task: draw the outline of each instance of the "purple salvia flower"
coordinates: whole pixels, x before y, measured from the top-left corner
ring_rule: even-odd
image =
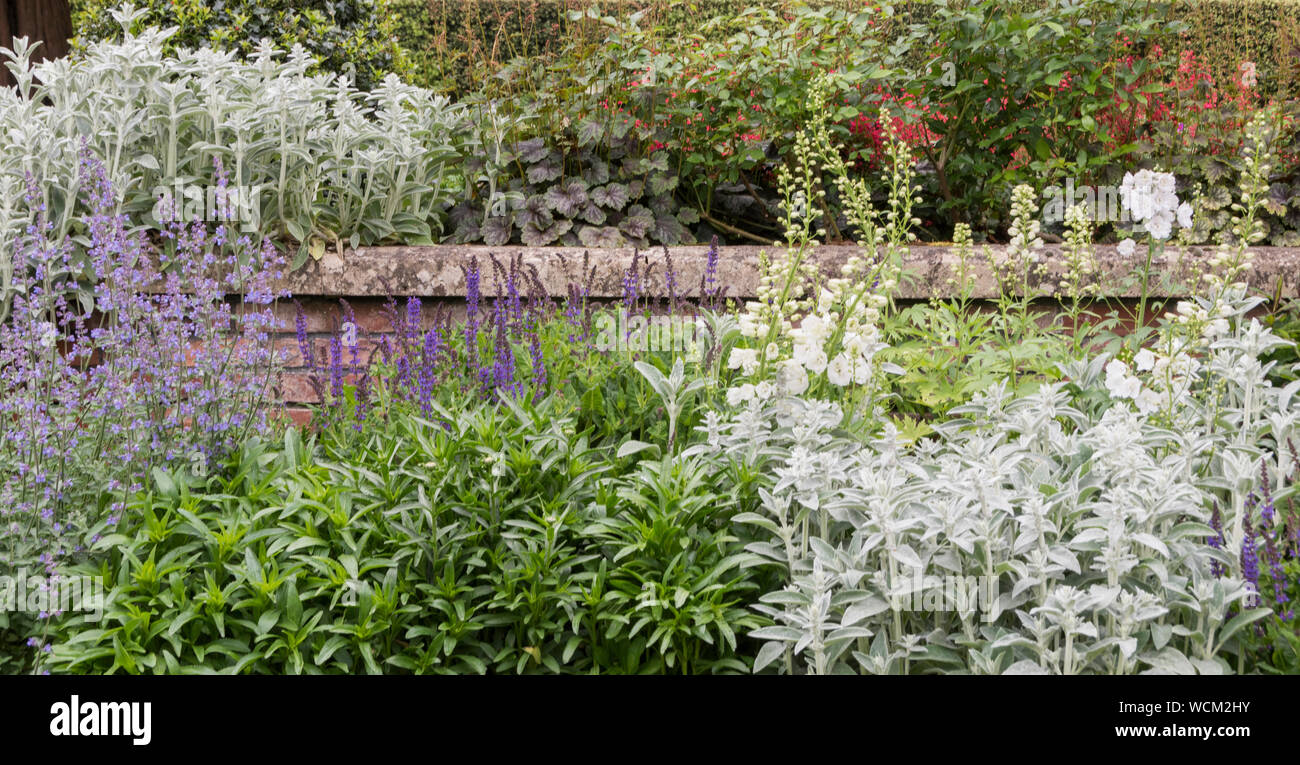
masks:
[[[311,369],[315,369],[315,363],[314,354],[308,334],[306,313],[301,304],[295,300],[296,311],[295,320],[295,331],[303,365]]]
[[[665,245],[663,248],[664,252],[665,266],[665,287],[669,304],[670,311],[675,315],[678,307],[677,282],[675,269],[669,248]]]
[[[480,283],[481,275],[476,255],[472,256],[469,267],[465,269],[466,285],[466,307],[465,346],[468,368],[473,375],[481,377],[478,347],[478,337],[480,321]]]
[[[1215,502],[1209,524],[1216,533],[1207,540],[1209,546],[1217,550],[1223,550],[1226,542],[1220,510],[1217,502]],[[1224,575],[1226,571],[1223,565],[1217,560],[1211,559],[1211,574],[1216,578]]]
[[[1247,605],[1252,606],[1258,605],[1260,588],[1259,583],[1259,568],[1258,545],[1251,518],[1252,511],[1256,503],[1255,495],[1251,493],[1247,498],[1244,511],[1242,548],[1240,556],[1243,574],[1252,594],[1247,600]]]
[[[330,393],[332,401],[336,406],[343,400],[344,371],[342,341],[340,335],[336,334],[330,338],[329,361],[329,367]]]

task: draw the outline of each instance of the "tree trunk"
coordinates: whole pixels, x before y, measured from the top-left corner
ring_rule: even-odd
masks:
[[[69,51],[69,41],[73,34],[70,9],[68,0],[0,0],[0,47],[12,48],[14,37],[27,37],[31,42],[41,41],[33,56],[33,62],[65,56]],[[0,85],[13,85],[14,81],[7,68],[0,64]]]

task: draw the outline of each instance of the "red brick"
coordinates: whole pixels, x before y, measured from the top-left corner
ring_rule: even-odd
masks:
[[[319,403],[321,399],[311,384],[309,375],[305,373],[285,373],[281,381],[281,391],[284,402],[288,404]]]

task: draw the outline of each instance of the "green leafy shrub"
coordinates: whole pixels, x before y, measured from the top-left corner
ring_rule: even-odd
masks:
[[[92,548],[103,560],[72,569],[76,573],[104,576],[108,592],[102,621],[69,616],[56,624],[47,668],[59,672],[332,672],[591,672],[614,673],[747,671],[743,634],[763,622],[749,607],[760,585],[728,523],[738,500],[707,487],[720,485],[715,462],[680,458],[631,465],[573,431],[573,419],[558,416],[547,400],[535,407],[522,403],[471,408],[456,416],[438,407],[439,424],[409,415],[392,416],[349,438],[324,436],[314,448],[290,429],[281,448],[252,442],[218,475],[203,481],[183,472],[155,472],[153,486],[130,500],[123,521]]]
[[[370,90],[391,73],[407,75],[411,64],[395,36],[396,26],[387,0],[224,0],[217,2],[195,0],[135,0],[140,11],[128,33],[138,33],[149,26],[178,28],[167,44],[166,53],[174,53],[179,49],[207,46],[232,51],[247,59],[253,57],[264,39],[285,50],[301,44],[319,62],[311,69],[337,74],[354,73],[359,89]],[[92,42],[121,39],[122,31],[111,13],[120,3],[115,0],[72,0],[74,25],[78,46],[86,50]]]

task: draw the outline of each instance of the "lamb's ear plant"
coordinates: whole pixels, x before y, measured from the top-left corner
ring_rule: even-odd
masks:
[[[1259,471],[1279,470],[1300,417],[1293,404],[1296,390],[1271,386],[1266,356],[1284,342],[1248,315],[1260,300],[1246,296],[1242,264],[1214,278],[1210,294],[1162,319],[1156,345],[1121,359],[1104,355],[1063,364],[1056,380],[1038,379],[1033,386],[991,385],[932,425],[935,436],[908,444],[890,422],[843,432],[835,408],[798,394],[750,399],[727,421],[709,421],[706,450],[751,464],[761,474],[759,510],[736,518],[769,536],[748,549],[784,568],[787,585],[764,596],[759,609],[775,623],[753,634],[766,641],[754,666],[791,672],[1156,673],[1218,674],[1246,669],[1255,624],[1275,613],[1263,600],[1258,560],[1281,540],[1275,496],[1285,490],[1275,482],[1262,484]],[[1246,203],[1239,228],[1250,229],[1251,206]]]
[[[634,362],[635,367],[659,397],[668,418],[668,439],[666,449],[667,454],[673,454],[677,435],[677,425],[684,407],[690,402],[697,392],[706,387],[707,382],[705,378],[694,376],[688,381],[685,375],[685,366],[682,358],[678,357],[674,361],[672,368],[666,377],[658,367],[643,361]]]
[[[123,197],[119,209],[132,215],[136,225],[159,232],[170,221],[159,219],[173,201],[171,214],[185,222],[222,220],[259,240],[263,235],[296,244],[299,266],[311,252],[320,257],[326,244],[338,248],[385,242],[431,243],[442,235],[443,218],[456,190],[451,171],[466,113],[443,98],[388,76],[370,93],[359,91],[349,76],[309,74],[315,61],[299,46],[285,52],[263,44],[247,62],[208,49],[163,51],[176,28],[126,31],[120,40],[95,42],[74,57],[34,64],[25,40],[15,49],[0,48],[0,59],[14,72],[20,87],[0,90],[0,262],[9,262],[13,238],[31,218],[19,214],[24,177],[30,175],[42,190],[55,236],[85,236],[74,213],[77,157],[83,135]],[[218,185],[214,159],[223,162],[234,210],[213,209],[211,200]],[[114,12],[125,29],[133,27],[134,11]]]

